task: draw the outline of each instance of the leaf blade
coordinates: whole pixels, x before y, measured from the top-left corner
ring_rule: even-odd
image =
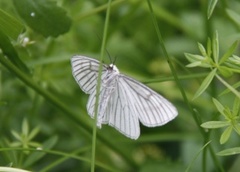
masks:
[[[71,20],[66,14],[65,10],[62,8],[57,6],[54,2],[45,0],[38,1],[26,0],[13,0],[14,5],[16,9],[19,14],[28,25],[30,27],[37,32],[41,34],[46,37],[51,36],[56,37],[66,32],[70,29],[71,24]]]
[[[196,92],[193,98],[193,100],[200,96],[207,88],[211,82],[216,73],[216,69],[217,71],[216,67],[215,69],[211,71],[208,75],[203,81],[199,88]]]

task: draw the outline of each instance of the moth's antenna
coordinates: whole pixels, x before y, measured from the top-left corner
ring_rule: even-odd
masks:
[[[112,59],[108,50],[105,48],[106,53],[107,51],[108,57],[110,60],[111,64],[115,64],[116,59],[115,57],[114,62]],[[95,35],[98,37],[99,41],[101,41],[101,37],[97,34]]]
[[[111,64],[114,64],[115,61],[113,62],[109,52],[106,48],[105,51],[106,51],[111,62]]]
[[[114,65],[116,61],[118,56],[115,56],[113,63]]]

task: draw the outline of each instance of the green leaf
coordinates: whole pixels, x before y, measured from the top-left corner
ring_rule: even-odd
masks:
[[[187,58],[189,62],[192,62],[189,64],[185,66],[190,67],[194,67],[198,66],[208,68],[212,67],[211,66],[211,65],[207,63],[205,59],[206,59],[206,58],[200,55],[185,53],[185,57]]]
[[[30,154],[24,162],[24,166],[27,167],[28,167],[40,159],[47,154],[44,152],[32,152],[34,153]],[[43,143],[42,149],[49,150],[55,146],[58,140],[58,137],[56,136],[54,136],[52,137]]]
[[[224,90],[220,95],[221,96],[230,92],[231,90],[228,88]],[[239,87],[240,87],[240,81],[236,83],[231,86],[235,89]]]
[[[22,133],[26,136],[28,136],[29,131],[29,127],[28,123],[26,119],[23,120],[22,129]]]
[[[208,4],[208,9],[207,13],[208,19],[210,18],[213,12],[213,11],[215,8],[218,1],[219,0],[210,0]]]
[[[233,57],[228,58],[226,62],[224,63],[226,66],[231,68],[231,70],[235,73],[240,73],[240,58],[238,56],[234,55],[231,56]]]
[[[66,16],[66,11],[61,8],[57,6],[54,2],[46,0],[37,1],[29,0],[13,0],[16,9],[19,14],[28,25],[30,27],[37,32],[45,36],[46,37],[51,36],[56,37],[68,31],[71,25],[71,20],[70,18]]]
[[[229,17],[239,26],[240,26],[240,15],[234,11],[230,9],[227,9],[226,12]]]
[[[218,111],[224,116],[226,117],[224,118],[228,118],[225,116],[224,110],[225,108],[224,107],[217,99],[213,98],[213,100],[212,98],[213,102],[215,105]]]
[[[31,140],[39,133],[40,128],[38,127],[36,127],[32,130],[31,131],[29,134],[28,139]]]
[[[202,124],[201,123],[201,127],[209,129],[220,128],[225,127],[230,125],[229,122],[225,121],[209,121],[207,122],[206,122]]]
[[[7,56],[11,62],[17,66],[19,68],[26,73],[30,73],[27,67],[26,66],[19,57],[16,50],[15,49],[12,45],[8,37],[0,30],[0,49],[2,50],[3,54]]]
[[[191,167],[199,156],[201,152],[202,154],[203,151],[206,147],[207,146],[209,145],[211,141],[210,141],[206,143],[197,153],[193,158],[190,163],[186,170],[185,171],[185,172],[189,172]]]
[[[218,36],[218,32],[216,31],[213,37],[212,45],[213,55],[214,61],[217,65],[218,64],[219,56],[219,45]]]
[[[228,50],[223,56],[220,60],[219,64],[223,63],[232,55],[238,44],[238,41],[235,41]]]
[[[216,73],[216,78],[224,85],[230,90],[231,90],[233,94],[235,94],[240,100],[240,95],[239,91],[238,91],[235,89],[223,79],[217,74]]]
[[[31,147],[37,148],[41,147],[41,144],[40,143],[31,141],[32,142],[30,142],[27,144]]]
[[[21,136],[19,135],[20,134],[15,131],[13,129],[11,132],[14,137],[18,140],[21,140]]]
[[[212,51],[211,40],[212,39],[208,38],[207,45],[207,51],[208,57],[211,57]]]
[[[18,38],[18,37],[23,30],[24,28],[23,24],[18,21],[18,20],[1,9],[0,10],[0,30],[6,35],[14,40],[17,40]]]
[[[236,131],[239,136],[240,134],[240,127],[239,123],[235,123],[237,124],[233,124],[233,127],[235,131]]]
[[[240,57],[236,56],[237,55],[232,55],[232,57],[230,57],[228,61],[238,66],[240,66]]]
[[[236,148],[231,148],[223,150],[217,153],[217,155],[222,156],[226,156],[238,154],[240,153],[240,147],[234,147]]]
[[[229,127],[228,126],[222,134],[220,140],[220,144],[222,144],[226,143],[226,140],[227,142],[231,134],[233,128],[234,127],[230,126]]]
[[[218,69],[221,74],[225,77],[229,77],[232,76],[233,72],[232,73],[231,68],[224,66],[219,66]]]
[[[24,170],[19,168],[7,167],[0,167],[0,172],[29,172],[31,171]]]
[[[196,92],[193,98],[194,99],[195,99],[203,93],[207,88],[211,82],[216,73],[216,69],[217,71],[216,67],[215,69],[211,71],[208,75],[203,81],[201,85],[197,91]]]
[[[188,62],[193,62],[200,61],[204,60],[204,57],[199,55],[193,54],[185,53],[185,57],[190,61]]]
[[[207,56],[207,53],[204,47],[201,43],[198,43],[198,47],[201,53],[204,57]]]
[[[192,67],[196,67],[201,65],[201,61],[197,61],[193,62],[185,66],[191,68]]]
[[[233,116],[238,116],[239,118],[240,112],[240,100],[237,98],[235,98],[233,106],[233,111],[232,109]]]

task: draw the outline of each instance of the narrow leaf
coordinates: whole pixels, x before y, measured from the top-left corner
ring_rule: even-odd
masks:
[[[29,127],[28,123],[26,119],[23,120],[22,129],[22,133],[26,136],[28,136],[29,131]]]
[[[229,77],[232,76],[233,72],[232,73],[231,68],[224,66],[219,66],[218,69],[221,74],[225,77]]]
[[[194,99],[195,99],[203,93],[207,88],[211,82],[216,73],[216,69],[217,71],[216,67],[215,69],[211,71],[208,75],[203,81],[201,85],[197,91],[196,92],[193,98]]]
[[[34,153],[30,154],[24,162],[24,166],[28,167],[40,159],[45,155],[47,154],[44,152],[32,152]],[[55,146],[58,140],[58,137],[56,136],[54,136],[52,137],[43,143],[42,148],[48,150],[49,150]]]
[[[11,132],[14,137],[18,140],[20,141],[21,139],[21,137],[16,131],[12,130]]]
[[[231,134],[233,128],[234,127],[230,126],[229,127],[228,126],[222,134],[220,140],[220,144],[223,144],[227,142]]]
[[[237,98],[235,98],[233,106],[233,111],[232,109],[233,116],[238,116],[239,118],[240,112],[240,100]]]
[[[191,68],[192,67],[196,67],[201,65],[201,61],[197,61],[193,62],[185,66]]]
[[[210,0],[208,5],[208,9],[207,14],[208,14],[208,18],[209,20],[215,8],[218,1],[219,0]]]
[[[204,47],[201,43],[198,43],[198,47],[201,53],[204,57],[207,56],[207,53]]]
[[[212,51],[211,40],[212,39],[208,38],[207,45],[207,51],[208,57],[211,57]]]
[[[29,172],[31,171],[24,170],[19,168],[7,167],[0,167],[0,172]]]
[[[221,96],[230,92],[231,90],[228,88],[224,90],[220,95]],[[235,89],[239,87],[240,87],[240,81],[236,83],[231,86]]]
[[[231,19],[239,26],[240,26],[240,15],[236,12],[230,9],[227,9],[226,12]]]
[[[39,127],[35,127],[29,134],[28,139],[31,140],[39,133],[40,129]]]
[[[233,125],[233,127],[237,134],[240,135],[240,127],[239,123],[237,123]]]
[[[232,57],[230,58],[232,62],[233,62],[238,65],[240,65],[240,57],[239,57],[236,55],[232,55]]]
[[[188,62],[193,62],[200,61],[204,60],[204,57],[199,55],[193,54],[185,53],[185,57],[190,61]]]
[[[224,80],[217,74],[216,75],[217,79],[228,88],[228,89],[232,91],[232,93],[234,93],[240,100],[240,95],[239,91],[238,91],[235,89],[229,84]]]
[[[232,55],[238,44],[238,41],[235,41],[228,50],[223,56],[220,60],[219,64],[223,63],[224,62]]]
[[[191,167],[199,156],[201,152],[205,149],[205,147],[209,145],[211,141],[210,141],[206,143],[197,153],[189,164],[189,165],[185,171],[185,172],[189,172]]]
[[[225,127],[229,125],[229,123],[225,121],[210,121],[206,122],[202,124],[201,123],[201,127],[211,129]]]
[[[217,99],[213,98],[213,100],[212,98],[213,102],[215,105],[218,111],[224,116],[225,116],[226,119],[225,113],[224,115],[224,110],[225,108],[224,107]]]
[[[222,156],[226,156],[238,154],[240,153],[240,147],[233,147],[235,148],[231,148],[223,150],[217,153],[217,155]]]
[[[213,55],[214,61],[217,65],[218,64],[219,56],[219,45],[218,36],[218,32],[216,31],[213,37],[212,45]]]

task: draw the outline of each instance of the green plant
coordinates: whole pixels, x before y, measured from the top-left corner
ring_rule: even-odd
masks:
[[[117,0],[107,3],[103,1],[51,1],[13,0],[0,2],[0,104],[0,166],[9,166],[19,169],[26,169],[30,171],[89,171],[90,169],[99,171],[229,171],[235,167],[239,168],[239,164],[229,164],[225,162],[237,162],[236,158],[228,155],[238,154],[240,150],[238,141],[239,137],[239,64],[239,9],[240,5],[237,0],[223,1],[212,0],[208,1],[155,1]],[[69,59],[74,55],[79,54],[89,56],[108,64],[110,60],[105,54],[105,48],[113,56],[118,56],[115,62],[120,72],[142,81],[155,90],[169,99],[178,109],[179,115],[174,121],[162,127],[150,128],[141,127],[141,137],[136,141],[129,140],[107,125],[103,126],[101,130],[97,129],[94,122],[87,114],[86,110],[87,96],[79,88],[72,77]],[[12,140],[9,136],[12,130],[17,140]],[[196,49],[197,42],[203,42],[198,44],[200,55]],[[29,126],[39,128],[31,130]],[[23,131],[17,130],[22,125]],[[10,167],[0,167],[1,169]]]

